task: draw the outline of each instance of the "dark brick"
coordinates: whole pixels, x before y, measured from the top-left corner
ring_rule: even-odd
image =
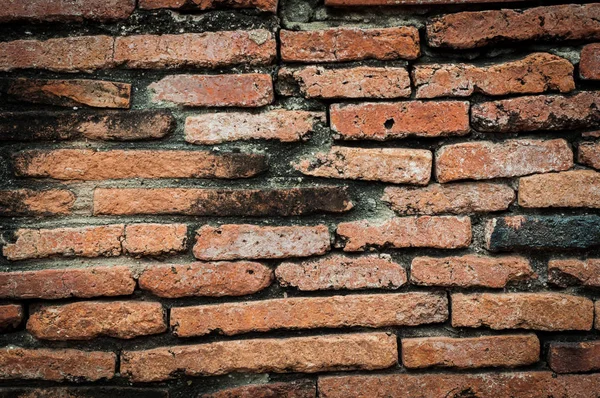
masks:
[[[275,383],[258,385],[250,385],[226,389],[210,394],[205,394],[198,397],[200,398],[316,398],[316,386],[315,382],[308,380],[296,380],[289,383]]]
[[[548,362],[551,369],[558,373],[571,373],[592,371],[600,369],[600,341],[587,341],[589,342],[566,343],[555,343],[551,344],[548,353]]]
[[[51,387],[29,388],[0,388],[0,398],[113,398],[117,397],[122,398],[168,398],[168,393],[165,389],[146,388],[112,387],[95,386],[93,387]]]

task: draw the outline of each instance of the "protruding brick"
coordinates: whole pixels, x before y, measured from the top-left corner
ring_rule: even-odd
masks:
[[[573,170],[559,173],[536,175],[519,179],[519,205],[523,207],[535,208],[556,207],[577,207],[600,208],[600,173],[589,170]]]
[[[417,257],[413,259],[411,266],[411,283],[418,285],[452,287],[476,287],[505,288],[509,283],[537,277],[530,265],[528,260],[522,257],[511,256],[501,257],[487,257],[472,255],[466,255],[459,257],[446,257],[442,258],[424,257]]]
[[[579,144],[578,151],[578,162],[580,163],[594,168],[600,170],[600,142],[583,142]]]
[[[79,21],[87,19],[105,22],[127,19],[133,13],[136,4],[135,0],[82,0],[78,1],[66,0],[55,0],[51,1],[43,0],[29,0],[27,1],[11,1],[5,2],[0,10],[0,22],[6,22],[18,20],[53,21]]]
[[[0,215],[9,216],[31,215],[36,216],[66,215],[71,213],[72,208],[75,201],[75,196],[70,190],[60,190],[56,189],[40,191],[36,191],[28,189],[17,189],[15,190],[0,190]]]
[[[300,263],[281,263],[274,272],[281,286],[292,286],[302,291],[333,290],[346,289],[352,290],[361,289],[396,289],[405,284],[407,280],[406,272],[403,266],[384,256],[368,255],[357,257],[350,257],[342,255],[333,255],[328,257],[305,261]]]
[[[436,217],[424,216],[418,217],[394,218],[381,222],[377,222],[365,220],[352,222],[340,223],[337,229],[337,235],[345,242],[344,251],[363,251],[370,247],[389,247],[393,248],[426,247],[446,249],[463,248],[470,246],[472,235],[470,217]]]
[[[36,388],[20,387],[10,387],[0,388],[0,397],[3,398],[109,398],[113,397],[128,398],[138,398],[143,396],[145,398],[169,398],[168,390],[160,388],[153,388],[109,387],[96,385],[92,387],[40,387]]]
[[[585,341],[587,342],[567,343],[551,343],[548,353],[548,364],[553,371],[559,373],[570,373],[596,371],[600,369],[600,341]]]
[[[548,276],[549,282],[555,285],[563,287],[574,285],[580,285],[594,287],[600,287],[600,259],[589,259],[585,260],[571,259],[555,259],[548,262]]]
[[[315,382],[308,380],[295,380],[291,382],[283,383],[257,384],[231,388],[223,390],[210,394],[201,395],[199,398],[316,398],[317,390]]]
[[[90,149],[58,149],[56,150],[32,150],[20,152],[15,155],[15,172],[18,176],[40,178],[51,178],[61,180],[94,180],[148,178],[222,178],[227,179],[252,177],[267,169],[266,157],[262,155],[233,153],[215,153],[207,151],[172,150],[118,150],[98,151]]]
[[[188,376],[209,375],[219,375],[233,372],[268,373],[286,373],[290,372],[309,373],[357,369],[370,370],[387,368],[397,363],[397,348],[396,337],[383,333],[366,333],[278,339],[263,339],[228,341],[207,344],[157,348],[143,351],[124,351],[121,357],[121,373],[135,382],[146,382],[166,380],[174,377],[176,372],[182,372]]]
[[[391,28],[368,29],[356,28],[332,28],[323,30],[303,31],[297,31],[281,30],[280,34],[281,46],[281,57],[284,62],[302,62],[306,63],[319,62],[333,62],[356,61],[370,59],[384,60],[407,59],[415,59],[420,55],[419,38],[418,30],[414,27],[393,27]]]
[[[439,337],[417,338],[402,339],[402,363],[406,368],[415,369],[434,367],[449,367],[462,369],[488,367],[513,367],[530,365],[535,363],[539,360],[540,352],[540,342],[535,334],[486,336],[471,338],[459,338]]]
[[[209,297],[238,296],[252,294],[262,290],[270,285],[273,277],[271,269],[259,263],[241,261],[237,262],[221,262],[213,263],[199,262],[187,264],[157,265],[148,266],[141,274],[138,281],[141,289],[149,291],[156,296],[169,298],[209,296]]]
[[[479,67],[471,64],[433,64],[417,65],[412,72],[413,80],[415,82],[417,98],[432,98],[448,96],[464,97],[477,93],[492,96],[515,94],[531,94],[552,91],[568,92],[575,89],[573,74],[574,67],[568,60],[548,53],[536,53],[519,60],[496,65]]]
[[[571,40],[600,38],[600,4],[567,5],[548,6],[519,10],[511,10],[507,9],[475,12],[464,12],[447,15],[436,19],[427,24],[427,32],[428,44],[433,47],[446,47],[458,49],[475,48],[506,41],[553,40]]]
[[[299,69],[284,68],[280,69],[278,77],[279,90],[284,95],[293,95],[297,89],[306,98],[330,99],[335,98],[405,98],[410,97],[411,93],[410,77],[406,69],[399,67],[373,67],[365,66],[350,68],[335,69],[316,66],[310,66]]]
[[[250,73],[246,74],[212,75],[172,75],[150,85],[149,89],[152,93],[152,101],[156,103],[167,103],[188,106],[213,107],[260,107],[271,103],[274,99],[272,79],[268,74]]]
[[[187,235],[187,225],[183,224],[132,224],[125,227],[125,236],[123,242],[123,252],[131,255],[138,256],[144,255],[151,256],[181,252],[186,249]]]
[[[384,190],[383,201],[389,203],[393,210],[403,215],[425,214],[427,215],[443,213],[463,214],[506,210],[515,199],[515,194],[512,188],[506,185],[489,183],[462,183],[458,184],[433,184],[423,188],[399,187],[388,187]]]
[[[23,308],[21,305],[13,304],[9,304],[5,305],[0,305],[0,332],[13,329],[18,327],[21,323],[23,319]]]
[[[173,9],[196,10],[204,10],[226,8],[256,8],[262,11],[276,13],[278,2],[277,0],[237,0],[233,1],[229,0],[194,0],[190,1],[186,0],[140,0],[138,4],[139,8],[151,10],[164,8]]]
[[[496,294],[486,293],[465,295],[465,294],[452,294],[452,327],[487,327],[495,330],[510,329],[530,329],[543,331],[588,330],[592,328],[594,313],[594,303],[588,298],[564,294],[552,293],[518,293]]]
[[[407,293],[403,294],[357,295],[326,297],[290,298],[190,307],[176,307],[171,309],[171,326],[178,337],[198,336],[217,331],[222,334],[231,335],[252,332],[264,332],[280,329],[305,329],[355,327],[366,327],[375,328],[393,326],[415,326],[425,324],[444,322],[448,317],[448,305],[446,296],[424,293]]]
[[[317,153],[313,157],[302,160],[294,164],[295,169],[306,175],[329,178],[349,179],[373,181],[381,181],[402,184],[411,184],[426,185],[431,178],[432,160],[432,154],[429,150],[394,148],[356,148],[335,146],[327,153]]]
[[[600,80],[600,44],[594,43],[596,44],[589,44],[583,47],[580,56],[580,60],[579,67],[580,75],[583,79],[594,80]]]
[[[471,121],[473,128],[479,131],[493,133],[508,133],[543,130],[556,130],[596,128],[600,120],[600,92],[592,91],[585,91],[569,96],[558,95],[528,96],[475,104],[471,109]]]
[[[381,141],[404,138],[412,136],[425,137],[458,136],[465,135],[470,132],[469,121],[469,103],[456,101],[434,102],[408,101],[410,102],[387,103],[335,104],[330,106],[331,127],[336,133],[335,138],[346,140],[359,140],[364,139]]]
[[[324,113],[303,111],[285,110],[280,109],[257,114],[242,112],[218,113],[208,113],[187,117],[185,127],[185,138],[187,142],[195,144],[210,145],[233,141],[262,139],[269,140],[277,140],[283,142],[295,142],[307,139],[317,122],[324,122],[326,118]]]
[[[196,258],[203,260],[265,259],[300,257],[325,254],[330,248],[330,238],[328,229],[326,225],[308,226],[285,226],[279,227],[247,225],[236,225],[232,224],[219,227],[204,226],[197,231],[196,242],[193,251]]]
[[[133,293],[136,283],[130,270],[124,266],[111,266],[107,267],[51,269],[31,271],[0,272],[0,298],[9,299],[57,299],[73,297],[82,298],[129,295]]]
[[[523,0],[325,0],[326,6],[339,7],[366,6],[392,6],[413,5],[417,6],[439,4],[465,4],[488,3],[497,3],[512,2],[525,1]]]
[[[31,349],[10,346],[0,349],[0,379],[48,380],[53,381],[95,381],[103,379],[110,379],[114,376],[116,364],[116,356],[113,352],[84,351],[69,349]]]
[[[208,216],[295,216],[319,213],[340,213],[348,211],[353,207],[345,187],[331,186],[282,189],[210,189],[180,188],[161,188],[149,189],[127,188],[120,189],[98,188],[94,190],[94,215],[168,214]]]
[[[537,173],[568,170],[573,166],[573,153],[568,143],[564,139],[546,140],[509,140],[497,143],[489,141],[468,142],[444,146],[436,152],[436,177],[438,181],[443,183],[458,180],[473,179],[478,180],[522,176]]]

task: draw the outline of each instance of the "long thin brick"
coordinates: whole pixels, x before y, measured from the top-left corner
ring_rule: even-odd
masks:
[[[266,12],[277,13],[278,0],[194,0],[190,1],[186,0],[139,0],[138,7],[142,9],[152,10],[165,8],[170,9],[197,10],[204,10],[226,8],[238,8],[242,9],[249,8],[255,8]]]
[[[363,139],[380,141],[403,138],[414,136],[423,137],[461,136],[469,133],[469,103],[460,101],[429,102],[415,101],[388,103],[339,104],[330,105],[331,128],[336,132],[335,138],[346,140],[359,140]]]
[[[600,38],[600,4],[588,4],[582,5],[570,4],[532,8],[524,10],[510,10],[506,9],[476,12],[464,12],[452,14],[437,18],[427,24],[427,36],[428,44],[433,47],[447,47],[457,49],[463,49],[474,48],[505,41],[523,41],[536,40],[541,41],[591,39]]]
[[[17,153],[14,158],[15,173],[21,177],[50,178],[61,180],[92,180],[150,178],[222,178],[227,179],[252,177],[267,169],[266,156],[251,154],[229,153],[220,154],[207,151],[171,150],[118,150],[98,151],[90,149],[58,149],[56,150],[30,150]]]
[[[152,94],[152,101],[156,103],[164,103],[188,106],[207,107],[260,107],[271,103],[274,99],[272,79],[269,74],[250,73],[246,74],[210,75],[172,75],[152,84],[148,88]]]
[[[391,208],[396,212],[403,215],[427,214],[425,215],[444,213],[463,214],[506,210],[515,199],[515,194],[512,188],[506,185],[489,183],[461,183],[459,184],[433,184],[423,188],[401,187],[388,187],[384,190],[383,201],[389,203]]]
[[[184,224],[132,224],[125,227],[124,238],[122,242],[123,252],[130,255],[137,256],[141,255],[152,256],[181,252],[186,249],[187,237],[187,226]]]
[[[91,387],[39,387],[35,388],[21,387],[8,387],[0,388],[0,397],[3,398],[109,398],[113,397],[128,398],[138,398],[143,396],[145,398],[169,398],[168,391],[162,388],[151,388],[113,387],[100,386],[96,385]]]
[[[497,330],[508,329],[530,329],[543,331],[588,330],[592,328],[594,313],[594,304],[590,299],[571,295],[555,293],[518,293],[496,294],[486,293],[465,295],[467,294],[452,294],[452,327],[486,327]]]
[[[244,31],[228,31],[180,34],[174,35],[138,35],[115,38],[114,59],[115,63],[130,68],[155,69],[171,68],[194,67],[216,68],[238,64],[261,65],[270,64],[276,57],[276,43],[272,33],[263,29]]]
[[[401,294],[359,295],[305,298],[289,298],[226,304],[208,305],[192,307],[176,307],[171,309],[171,326],[178,337],[198,336],[217,331],[222,334],[231,335],[252,332],[264,332],[280,329],[300,329],[362,327],[375,328],[393,326],[412,326],[444,322],[448,317],[448,305],[446,296],[424,293],[407,293]]]
[[[196,242],[193,251],[195,257],[201,260],[267,259],[301,257],[324,254],[330,250],[330,238],[328,229],[325,225],[309,226],[285,226],[281,227],[259,226],[243,224],[239,225],[231,224],[218,227],[204,226],[197,231]]]
[[[116,356],[113,352],[84,351],[69,349],[30,349],[11,346],[0,349],[0,379],[46,380],[55,381],[97,381],[103,379],[110,379],[114,376],[116,364]]]
[[[57,189],[38,191],[27,189],[16,189],[14,190],[0,190],[0,215],[8,216],[29,215],[41,216],[62,215],[70,214],[75,201],[75,196],[70,190],[61,190]]]
[[[133,13],[136,4],[135,0],[81,0],[77,1],[67,0],[55,0],[51,1],[43,0],[29,0],[27,1],[11,1],[5,2],[0,10],[0,22],[5,22],[19,20],[52,21],[80,21],[86,19],[105,22],[127,19]]]
[[[21,323],[23,319],[24,313],[22,305],[12,304],[7,304],[5,305],[0,305],[0,332],[17,328]]]
[[[274,110],[257,114],[242,112],[216,113],[208,113],[187,117],[185,125],[185,140],[190,143],[205,145],[210,145],[233,141],[246,140],[275,140],[283,142],[294,142],[306,140],[311,132],[313,132],[317,122],[324,122],[326,118],[324,113],[318,112],[287,110]]]
[[[370,59],[384,60],[407,59],[416,59],[420,54],[418,30],[414,27],[394,27],[392,28],[366,29],[356,28],[332,28],[323,30],[305,31],[294,31],[284,30],[280,31],[281,49],[281,57],[284,62],[333,62],[356,61]]]
[[[537,175],[521,178],[519,181],[519,205],[523,207],[534,208],[559,207],[573,207],[600,208],[600,173],[589,170],[578,170],[558,173]]]
[[[282,263],[275,269],[275,274],[280,285],[285,286],[292,286],[302,291],[332,290],[346,289],[352,290],[361,289],[397,289],[407,283],[407,275],[403,266],[384,256],[372,255],[357,257],[350,257],[343,255],[333,255],[328,257],[309,260],[299,263]]]
[[[470,219],[463,217],[436,217],[425,216],[421,217],[394,218],[381,222],[373,222],[366,220],[352,222],[340,223],[337,228],[337,235],[345,242],[344,251],[364,251],[370,247],[386,247],[397,248],[420,247],[440,248],[445,249],[464,248],[470,245],[472,236]]]
[[[317,390],[316,383],[310,380],[295,380],[290,382],[273,383],[265,384],[256,384],[248,385],[221,390],[211,394],[203,394],[198,398],[317,398]]]
[[[29,318],[27,322],[27,329],[35,338],[43,340],[90,340],[102,336],[107,336],[122,339],[128,339],[165,332],[167,328],[161,303],[145,302],[123,301],[106,302],[102,301],[85,301],[61,305],[38,305],[31,308]]]
[[[468,142],[444,146],[437,151],[435,159],[437,180],[443,183],[458,180],[472,179],[479,180],[520,176],[524,176],[529,174],[568,170],[573,166],[573,153],[568,143],[564,139],[544,140],[532,140],[520,139],[518,140],[509,140],[497,143],[489,141]]]
[[[460,338],[438,337],[414,338],[402,339],[402,363],[406,368],[415,369],[434,367],[445,367],[465,369],[487,367],[514,367],[530,365],[535,363],[539,360],[540,352],[540,342],[535,334],[486,336],[471,338]]]
[[[559,373],[571,373],[595,371],[600,369],[600,341],[585,341],[587,342],[567,343],[552,343],[549,348],[548,355],[548,364],[553,371]]]
[[[317,213],[342,213],[350,210],[353,206],[345,187],[323,186],[316,187],[281,189],[216,189],[170,188],[141,189],[137,188],[97,188],[94,192],[94,215],[171,214],[175,215],[222,216],[286,216],[305,215]]]
[[[505,3],[523,1],[525,0],[325,0],[325,5],[334,7],[371,6],[390,6],[413,5],[421,6],[422,5],[447,4],[466,4],[489,3]]]
[[[144,351],[125,351],[121,356],[121,373],[135,382],[146,382],[166,380],[174,377],[175,373],[182,372],[187,376],[218,375],[234,372],[259,373],[286,373],[290,372],[309,373],[357,369],[370,370],[387,368],[397,363],[397,345],[395,337],[384,333],[371,333],[369,334],[352,334],[280,339],[261,339],[219,342],[208,344],[158,348]]]
[[[592,259],[581,260],[575,259],[554,259],[549,261],[548,266],[548,276],[549,282],[555,285],[563,287],[574,285],[579,285],[593,287],[600,287],[600,259]]]
[[[594,168],[595,169],[600,170],[600,142],[581,142],[578,147],[578,151],[577,162]]]
[[[600,80],[600,69],[599,65],[600,59],[600,44],[595,43],[584,46],[581,52],[580,57],[579,69],[580,75],[583,79],[592,80]]]
[[[432,161],[433,155],[429,150],[394,148],[356,148],[333,146],[328,153],[318,153],[309,158],[305,159],[293,164],[296,169],[306,175],[329,178],[348,179],[374,181],[380,181],[401,184],[411,184],[426,185],[431,177]]]
[[[134,291],[136,284],[131,272],[126,266],[111,266],[107,267],[51,269],[31,271],[0,272],[0,298],[9,299],[58,299],[74,297],[81,298],[90,298],[94,297],[130,295]]]
[[[237,262],[218,262],[214,263],[198,262],[188,264],[150,265],[141,273],[138,280],[140,289],[148,291],[157,296],[169,298],[209,296],[207,297],[238,296],[253,294],[266,288],[271,284],[273,277],[271,269],[264,265],[253,262],[241,261]]]
[[[417,98],[433,98],[447,96],[465,97],[477,93],[492,96],[515,94],[531,94],[552,91],[568,92],[575,89],[573,74],[574,67],[568,60],[548,53],[534,53],[520,60],[490,66],[480,67],[470,64],[435,64],[417,65],[412,72],[413,80],[415,82]]]
[[[467,255],[459,257],[445,257],[441,258],[425,257],[417,257],[413,259],[411,266],[411,283],[417,285],[451,287],[476,287],[503,288],[512,282],[530,279],[537,277],[530,265],[528,260],[522,257],[511,256],[497,257],[487,257],[472,255]]]

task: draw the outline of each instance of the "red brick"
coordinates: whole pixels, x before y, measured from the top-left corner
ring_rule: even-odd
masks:
[[[94,190],[94,215],[169,214],[208,216],[284,216],[305,215],[317,213],[340,213],[348,211],[353,207],[345,187],[337,186],[321,186],[315,187],[280,189],[206,189],[184,188],[161,188],[149,189],[127,188],[120,189],[98,188]]]
[[[30,349],[11,346],[0,349],[0,379],[48,380],[53,381],[95,381],[103,379],[110,379],[114,376],[116,364],[116,356],[113,352],[84,351],[69,349]]]
[[[214,263],[198,262],[187,264],[155,265],[148,266],[142,273],[138,280],[140,289],[149,291],[156,296],[170,298],[210,296],[208,297],[241,296],[255,293],[264,289],[271,284],[273,277],[271,269],[259,263],[240,261],[238,262],[218,262]]]
[[[129,339],[137,337],[165,332],[167,328],[164,318],[163,309],[161,303],[126,301],[105,302],[101,301],[86,301],[60,305],[44,305],[32,306],[27,324],[27,329],[35,338],[43,340],[89,340],[103,336],[107,336],[122,339]]]
[[[316,398],[317,391],[315,382],[308,380],[296,380],[286,383],[277,383],[249,385],[231,388],[223,390],[210,394],[201,395],[199,398]]]
[[[51,269],[31,271],[5,272],[0,273],[0,298],[9,299],[57,299],[74,297],[81,298],[90,298],[94,297],[130,295],[134,291],[136,284],[131,272],[126,266],[112,266],[108,267]]]
[[[580,60],[579,67],[580,75],[583,79],[596,80],[600,79],[600,44],[589,44],[584,46],[581,52],[580,56]]]
[[[387,247],[396,248],[425,247],[449,249],[458,248],[464,248],[470,245],[472,236],[471,231],[471,223],[469,217],[436,217],[425,216],[417,217],[394,218],[379,222],[365,220],[352,222],[340,223],[337,228],[337,234],[345,244],[344,251],[363,251],[370,247]]]
[[[424,257],[417,257],[413,259],[411,266],[411,283],[418,285],[452,287],[478,287],[503,288],[512,282],[535,278],[536,274],[531,267],[528,260],[522,257],[511,256],[499,257],[486,257],[474,255],[467,255],[459,257],[446,257],[442,258]]]
[[[83,36],[81,37],[70,37],[45,40],[19,40],[0,43],[0,71],[6,72],[18,69],[44,69],[59,72],[75,72],[79,71],[90,72],[98,69],[111,67],[113,63],[112,58],[114,39],[108,36]]]
[[[207,344],[157,348],[143,351],[125,351],[121,356],[121,373],[135,382],[146,382],[166,380],[174,377],[176,373],[182,372],[187,376],[210,375],[219,375],[234,372],[257,373],[286,373],[290,372],[309,373],[358,369],[369,370],[389,368],[397,363],[397,345],[395,336],[382,333],[366,333],[278,339],[260,339],[218,342]]]
[[[13,190],[0,190],[0,215],[8,216],[25,215],[47,216],[56,215],[65,215],[70,214],[75,200],[75,196],[71,191],[54,189],[50,190],[38,191],[27,189],[17,189]]]
[[[399,67],[373,67],[365,66],[350,68],[335,69],[316,66],[310,66],[299,69],[285,68],[280,69],[278,76],[281,91],[286,95],[294,95],[296,86],[302,95],[307,98],[329,99],[334,98],[405,98],[410,97],[411,93],[410,77],[406,69]]]
[[[548,276],[549,282],[557,286],[566,287],[572,285],[580,285],[594,287],[600,287],[600,259],[588,259],[584,260],[572,259],[555,259],[548,262]]]
[[[569,96],[558,95],[532,96],[520,97],[497,101],[480,103],[473,106],[471,110],[471,122],[474,129],[484,132],[497,133],[508,133],[543,130],[558,130],[596,128],[600,120],[600,92],[592,91],[585,91]]]
[[[431,178],[432,160],[432,154],[429,150],[394,148],[356,148],[333,146],[328,153],[319,153],[293,164],[294,168],[306,175],[329,178],[390,182],[400,184],[411,184],[426,185]]]
[[[415,82],[417,98],[432,98],[448,96],[464,97],[477,93],[492,96],[516,94],[540,93],[551,90],[563,92],[568,92],[575,89],[573,74],[574,67],[568,60],[548,53],[536,53],[519,60],[490,66],[479,67],[471,64],[432,64],[418,65],[412,70],[413,81]]]
[[[133,224],[125,226],[125,237],[122,245],[124,253],[136,256],[144,255],[151,256],[181,252],[186,250],[187,234],[187,226],[184,224]]]
[[[197,10],[202,10],[226,8],[256,8],[262,11],[276,13],[278,1],[276,0],[191,0],[140,0],[138,6],[142,9],[160,9],[165,8],[174,9]]]
[[[176,75],[168,76],[159,81],[152,84],[148,87],[152,94],[152,101],[156,103],[167,103],[188,106],[215,107],[258,107],[270,104],[274,99],[272,79],[269,74],[247,73],[249,74],[211,75]]]
[[[564,139],[546,140],[537,140],[521,139],[519,140],[509,140],[497,143],[489,141],[468,142],[444,146],[439,149],[436,154],[436,177],[438,181],[443,183],[456,180],[472,179],[479,180],[522,176],[530,174],[567,170],[573,166],[573,153],[568,143]]]
[[[600,369],[600,341],[585,341],[587,342],[567,343],[552,343],[549,348],[548,355],[548,364],[553,371],[559,373],[570,373],[594,371]]]
[[[600,330],[600,301],[595,301],[594,306],[594,314],[595,312],[594,321],[594,327],[596,330]]]
[[[359,6],[380,6],[384,5],[389,6],[412,5],[416,5],[449,4],[466,4],[489,3],[499,3],[525,1],[523,0],[325,0],[325,5],[334,7],[338,6],[340,7]]]
[[[600,173],[589,170],[573,170],[559,173],[536,175],[519,179],[519,205],[523,207],[535,208],[556,207],[579,207],[600,208]]]
[[[594,305],[592,301],[587,298],[564,294],[554,293],[514,293],[500,294],[483,293],[479,294],[452,294],[452,327],[488,327],[495,330],[510,329],[530,329],[543,331],[588,330],[592,329]]]
[[[433,102],[409,101],[410,102],[347,104],[343,105],[337,104],[331,105],[330,109],[331,127],[336,133],[335,138],[346,140],[356,140],[365,139],[381,141],[392,139],[404,138],[412,136],[425,137],[459,136],[468,134],[470,130],[469,123],[469,103],[456,101]]]
[[[541,41],[591,39],[600,38],[600,4],[587,4],[581,5],[572,4],[532,8],[523,10],[511,10],[507,9],[475,12],[464,12],[447,15],[436,19],[427,24],[427,32],[428,44],[433,47],[446,47],[458,49],[474,48],[505,41],[523,41],[536,40]]]
[[[281,50],[281,57],[284,62],[333,62],[356,61],[370,59],[384,60],[407,59],[416,59],[420,56],[419,37],[418,30],[414,27],[394,27],[390,28],[369,29],[355,28],[332,28],[323,30],[303,31],[280,30]]]
[[[89,19],[103,22],[127,19],[133,13],[136,4],[135,0],[81,0],[77,1],[67,0],[55,0],[51,1],[43,0],[16,1],[10,0],[5,2],[0,10],[0,22],[5,22],[19,20],[54,21],[80,21],[85,19]]]
[[[173,35],[140,35],[115,38],[114,59],[115,63],[130,68],[155,69],[188,67],[203,68],[215,68],[238,64],[261,65],[269,64],[276,58],[276,44],[272,33],[263,29],[245,31],[229,31],[181,34]]]
[[[275,140],[283,142],[294,142],[306,140],[317,122],[324,122],[326,118],[325,113],[317,112],[286,110],[280,109],[256,114],[243,112],[209,113],[191,116],[186,119],[185,130],[185,138],[187,142],[195,144],[210,145],[239,140],[254,140],[258,139]]]
[[[267,168],[266,157],[262,155],[231,153],[220,154],[207,151],[169,150],[110,150],[101,152],[91,149],[59,149],[55,150],[30,150],[17,153],[14,159],[15,172],[19,177],[50,178],[61,180],[94,180],[117,179],[150,178],[248,178],[260,173]]]
[[[600,170],[600,142],[581,142],[578,147],[578,157],[577,162],[594,168]]]
[[[389,203],[393,210],[403,215],[425,214],[429,215],[442,213],[465,214],[479,212],[488,212],[506,210],[515,199],[515,194],[512,188],[505,185],[489,183],[462,183],[458,184],[433,184],[423,188],[399,187],[388,187],[384,190],[383,201]]]
[[[230,224],[218,227],[204,226],[197,231],[196,242],[193,251],[196,258],[203,260],[265,259],[270,259],[296,257],[303,257],[324,254],[330,250],[330,235],[326,225],[308,226],[284,226],[280,227]]]
[[[124,224],[92,226],[73,228],[39,229],[20,229],[15,232],[16,242],[4,245],[3,250],[3,255],[10,260],[18,260],[48,257],[52,256],[81,257],[118,256],[121,252],[121,241],[124,230]]]
[[[20,325],[23,319],[23,308],[21,305],[11,304],[5,305],[0,305],[0,331],[4,331],[16,328]]]
[[[539,360],[540,352],[540,342],[535,334],[486,336],[470,338],[431,337],[402,339],[402,362],[405,367],[411,369],[416,369],[432,367],[446,367],[467,369],[471,368],[492,367],[513,367],[530,365],[535,363]]]
[[[292,286],[302,291],[333,290],[346,289],[352,290],[361,289],[396,289],[405,284],[407,280],[406,272],[402,265],[392,261],[387,256],[369,255],[358,257],[350,257],[343,255],[333,255],[328,257],[309,260],[299,263],[281,263],[274,272],[281,286]]]
[[[148,398],[169,398],[168,391],[164,389],[156,388],[107,387],[95,385],[91,387],[40,387],[36,388],[20,387],[10,387],[0,388],[0,396],[14,398],[109,398],[113,397],[128,398],[137,398],[141,397]]]
[[[214,332],[230,335],[252,332],[266,332],[279,329],[301,329],[363,327],[376,328],[392,326],[415,326],[425,324],[444,322],[448,317],[448,305],[446,296],[423,293],[407,293],[403,294],[357,295],[327,297],[289,298],[189,307],[171,308],[171,326],[178,337],[200,336]]]

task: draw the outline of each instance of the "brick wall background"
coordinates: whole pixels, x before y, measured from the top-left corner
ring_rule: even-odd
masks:
[[[600,3],[552,1],[424,0],[244,0],[4,0],[0,6],[0,246],[0,397],[50,397],[375,398],[600,397],[600,294],[600,142],[600,62]]]

